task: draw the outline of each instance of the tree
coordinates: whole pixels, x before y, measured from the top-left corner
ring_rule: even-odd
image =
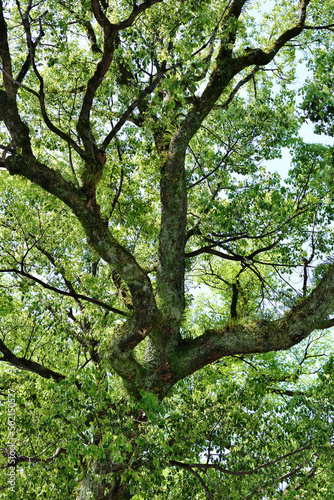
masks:
[[[4,0],[0,2],[0,48],[2,79],[0,91],[1,147],[1,310],[2,396],[8,403],[8,390],[15,400],[16,446],[8,438],[8,409],[2,413],[4,495],[14,492],[5,476],[16,466],[16,491],[23,491],[25,498],[127,499],[214,498],[332,498],[333,367],[326,330],[334,325],[334,268],[330,258],[332,247],[333,148],[301,141],[297,133],[304,118],[317,122],[319,131],[333,132],[333,112],[330,99],[333,77],[331,58],[333,25],[331,1],[259,2],[246,0],[166,2],[161,0],[127,1],[83,0],[72,2],[53,0],[42,2]],[[290,147],[293,165],[285,182],[265,168],[264,162],[280,156],[282,147]],[[301,61],[317,76],[305,85],[302,112],[297,107],[293,83]],[[299,291],[293,288],[296,272],[302,274]]]

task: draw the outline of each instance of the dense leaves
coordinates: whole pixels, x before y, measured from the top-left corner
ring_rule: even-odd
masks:
[[[333,146],[305,141],[300,136],[300,126],[306,122],[318,132],[333,136],[333,11],[331,1],[161,1],[50,0],[42,2],[4,0],[0,2],[0,229],[1,477],[0,498],[101,500],[192,499],[329,499],[333,497],[333,366],[332,334],[334,303],[333,230]],[[272,162],[288,150],[292,161],[278,172]]]

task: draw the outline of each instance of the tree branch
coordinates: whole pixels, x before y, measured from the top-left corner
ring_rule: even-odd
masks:
[[[123,21],[120,22],[112,25],[114,30],[118,31],[126,28],[130,27],[140,14],[154,5],[158,3],[160,3],[164,0],[147,0],[142,3],[143,4],[137,5],[134,1],[134,7],[131,13],[128,18]]]
[[[1,466],[0,468],[3,469],[11,467],[15,467],[20,463],[51,463],[62,454],[66,454],[66,448],[58,447],[55,452],[54,455],[45,459],[40,458],[40,455],[44,454],[44,450],[41,454],[33,457],[22,456],[15,453],[15,456],[13,456],[13,452],[7,449],[2,451],[2,456],[11,458],[10,463]]]
[[[315,330],[321,328],[325,323],[326,327],[332,326],[334,320],[322,320],[334,311],[334,265],[330,265],[323,278],[309,296],[305,298],[282,318],[274,321],[261,320],[243,324],[235,323],[224,328],[206,331],[203,335],[189,341],[184,341],[184,345],[180,347],[179,354],[182,364],[174,363],[172,367],[176,377],[180,379],[223,357],[237,354],[256,353],[285,350],[300,342]]]
[[[90,206],[88,197],[72,183],[64,179],[60,172],[51,169],[39,162],[31,154],[28,158],[12,156],[5,159],[4,164],[11,175],[22,175],[62,201],[75,213],[85,232],[89,242],[100,257],[110,264],[126,283],[131,294],[135,317],[140,327],[145,329],[145,324],[151,324],[152,320],[158,313],[152,286],[146,271],[142,269],[134,258],[110,233],[107,221],[101,217],[98,207]]]
[[[238,82],[238,83],[233,89],[226,101],[220,106],[222,110],[223,109],[227,110],[229,106],[229,105],[237,94],[241,87],[254,78],[254,76],[261,68],[257,66],[255,66],[251,72],[244,78]]]
[[[217,464],[206,464],[196,463],[186,464],[173,460],[170,461],[170,464],[178,467],[189,468],[195,468],[203,470],[214,469],[228,475],[236,476],[251,475],[256,473],[260,470],[270,467],[283,460],[307,450],[311,449],[311,445],[306,445],[284,455],[283,455],[276,459],[265,463],[250,470],[238,471],[233,471],[224,468]]]
[[[306,25],[305,24],[304,29],[313,30],[317,30],[328,29],[333,32],[334,24],[328,24],[330,25],[316,26],[310,26]]]
[[[15,80],[16,82],[21,83],[25,77],[31,65],[32,60],[31,59],[30,50],[25,61],[21,68],[21,69],[17,76]],[[40,41],[44,35],[43,29],[42,28],[41,23],[43,19],[48,12],[49,11],[45,11],[38,19],[40,26],[40,31],[38,36],[34,42],[32,42],[32,49],[34,54],[36,50],[37,45]],[[29,8],[28,6],[27,10],[27,12]]]
[[[87,159],[85,163],[85,169],[82,176],[84,184],[90,190],[94,190],[101,177],[104,163],[98,156],[98,150],[91,126],[90,119],[91,110],[96,93],[110,67],[112,60],[115,47],[115,31],[112,27],[112,25],[102,11],[98,0],[92,0],[91,3],[94,15],[103,30],[103,55],[96,67],[94,73],[88,81],[77,124],[77,132],[83,143]]]
[[[69,292],[64,291],[53,286],[43,281],[27,272],[13,268],[14,269],[0,269],[0,273],[14,273],[27,278],[39,284],[43,287],[60,295],[71,297],[76,300],[76,299],[80,299],[91,303],[99,306],[111,312],[127,317],[129,315],[126,312],[113,307],[97,299],[92,298],[81,294],[76,293],[73,289]]]
[[[187,202],[185,186],[185,153],[190,141],[212,109],[226,87],[237,74],[248,66],[253,65],[258,66],[268,64],[287,41],[301,33],[304,25],[308,0],[300,0],[298,22],[292,29],[285,31],[269,49],[268,53],[258,50],[252,50],[245,56],[233,58],[233,50],[238,26],[236,21],[240,15],[246,0],[233,0],[223,17],[221,45],[216,59],[215,66],[210,76],[209,81],[201,96],[187,115],[178,129],[171,138],[165,163],[162,169],[161,184],[161,203],[162,207],[159,246],[159,258],[157,274],[157,288],[160,299],[164,307],[173,311],[173,315],[179,320],[184,309],[184,252],[186,224],[186,210]]]
[[[161,81],[166,71],[166,61],[162,62],[161,67],[152,83],[143,90],[135,101],[133,101],[123,113],[116,125],[112,129],[109,133],[105,138],[102,144],[103,149],[107,148],[111,141],[117,134],[121,129],[133,111],[142,103],[144,99],[154,91]]]
[[[193,470],[193,464],[186,464],[184,463],[171,460],[170,465],[178,467],[186,470],[196,477],[199,481],[206,494],[207,498],[210,500],[215,500],[214,496],[211,493],[207,487],[204,481],[198,473],[197,471]]]
[[[311,0],[300,0],[298,10],[298,16],[296,24],[292,28],[288,29],[279,36],[270,46],[266,51],[259,49],[252,49],[245,55],[238,59],[244,66],[244,67],[255,64],[259,66],[267,65],[275,56],[284,45],[291,40],[296,37],[304,30],[306,17],[307,7]]]

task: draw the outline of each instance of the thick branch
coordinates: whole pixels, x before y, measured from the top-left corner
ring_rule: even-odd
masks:
[[[307,298],[303,300],[281,319],[274,321],[259,320],[246,324],[233,324],[221,329],[209,330],[202,335],[189,342],[186,342],[179,352],[181,362],[172,367],[176,376],[180,379],[196,371],[202,367],[223,357],[238,354],[259,353],[289,349],[300,342],[315,330],[321,328],[325,325],[327,327],[333,325],[333,320],[323,321],[334,309],[334,265],[331,265],[323,279]]]
[[[157,275],[157,289],[163,310],[169,315],[170,321],[178,323],[184,310],[184,283],[185,261],[184,249],[186,240],[187,199],[186,194],[187,190],[185,170],[184,166],[186,145],[180,145],[172,138],[166,160],[162,168],[160,185],[161,211],[161,224],[159,240],[159,247]]]
[[[257,49],[249,50],[246,55],[241,56],[233,59],[231,45],[234,45],[237,29],[237,25],[235,21],[240,15],[242,7],[247,1],[239,0],[232,3],[223,20],[223,30],[230,34],[222,36],[221,46],[216,61],[215,67],[211,75],[207,86],[197,104],[188,114],[179,132],[180,137],[182,135],[188,136],[188,142],[197,131],[201,123],[211,110],[227,85],[235,75],[250,65],[260,66],[267,65],[287,42],[301,33],[304,27],[306,15],[306,10],[309,0],[301,0],[299,6],[299,11],[297,23],[292,28],[285,31],[269,48],[265,53],[262,49]]]
[[[26,37],[28,46],[28,56],[20,72],[19,77],[23,79],[25,75],[29,68],[30,64],[34,62],[36,47],[38,43],[44,35],[42,24],[43,19],[48,12],[49,11],[45,11],[38,19],[40,31],[38,36],[35,41],[32,40],[29,19],[32,8],[32,2],[29,2],[25,11],[22,13],[20,2],[16,0],[16,4],[26,33]]]
[[[88,81],[79,116],[77,126],[78,133],[83,142],[86,153],[91,160],[92,164],[86,163],[86,169],[84,176],[89,177],[90,172],[92,176],[96,175],[100,177],[102,164],[96,160],[97,149],[90,122],[90,117],[92,106],[96,93],[102,82],[110,66],[115,48],[114,44],[115,34],[111,24],[101,10],[99,4],[98,0],[92,0],[92,6],[95,17],[103,29],[104,46],[102,59],[97,64],[94,74]],[[94,185],[97,182],[92,181]]]
[[[2,340],[0,340],[0,350],[4,356],[0,360],[1,361],[7,362],[16,367],[22,370],[28,371],[39,375],[44,378],[50,379],[51,378],[58,382],[59,382],[65,378],[65,376],[50,369],[45,367],[38,363],[21,357],[17,357],[13,352],[9,350]]]
[[[92,159],[96,159],[97,151],[95,142],[90,123],[90,115],[94,98],[97,90],[101,84],[110,66],[116,45],[116,38],[117,32],[130,26],[140,14],[162,0],[147,0],[138,6],[135,4],[132,12],[126,20],[116,24],[112,24],[102,10],[98,0],[92,0],[91,3],[93,12],[96,19],[102,28],[104,41],[103,48],[103,55],[101,60],[97,65],[94,75],[89,79],[82,105],[77,126],[78,133],[84,144],[86,153],[90,155]],[[131,113],[144,98],[157,86],[163,75],[158,74],[156,80],[146,89],[142,93],[139,97],[125,112],[113,131],[104,139],[103,149],[109,144],[111,140],[123,125],[126,120]],[[98,182],[101,172],[99,162],[95,162],[96,164],[91,165],[87,164],[84,176],[91,179],[92,175],[96,177],[94,185]]]
[[[317,325],[317,329],[321,330],[334,327],[334,319],[330,319],[326,320],[323,320],[318,322]]]
[[[219,83],[212,82],[212,74],[208,85],[206,95],[201,98],[188,114],[183,123],[171,139],[165,162],[162,169],[161,176],[160,193],[162,210],[161,215],[161,226],[159,244],[159,258],[157,274],[157,287],[162,307],[167,310],[172,321],[179,321],[184,309],[184,277],[185,263],[184,248],[186,241],[187,200],[185,168],[185,155],[189,142],[198,129],[225,87],[238,71],[232,59],[231,49],[225,50],[225,41],[222,46],[213,74],[219,73]],[[232,28],[228,20],[238,17],[246,0],[235,0],[231,4],[223,19],[223,25],[229,33],[227,43],[233,43],[236,32],[236,25]]]
[[[5,90],[0,92],[0,109],[1,119],[5,121],[6,126],[13,140],[14,147],[18,148],[31,154],[31,147],[28,128],[19,116],[16,100],[16,86],[13,81],[12,68],[11,60],[7,36],[7,26],[4,17],[2,0],[0,3],[0,56],[2,64],[2,71]]]
[[[15,100],[15,87],[10,79],[13,75],[12,74],[12,66],[9,48],[7,34],[7,25],[5,21],[3,10],[3,3],[4,2],[0,1],[0,55],[4,71],[3,78],[5,90],[9,99],[11,100]]]
[[[134,6],[133,10],[127,19],[116,24],[113,24],[113,29],[117,30],[117,31],[130,27],[140,14],[154,5],[158,3],[160,3],[164,0],[147,0],[142,3],[143,4],[137,5],[134,1]]]
[[[291,40],[299,35],[305,28],[305,24],[307,9],[307,7],[311,0],[300,0],[299,5],[298,18],[296,24],[292,28],[288,29],[277,38],[270,46],[265,52],[261,49],[256,49],[250,50],[246,56],[241,56],[240,61],[244,63],[244,67],[255,64],[260,66],[267,65],[272,60],[282,47],[288,43]]]

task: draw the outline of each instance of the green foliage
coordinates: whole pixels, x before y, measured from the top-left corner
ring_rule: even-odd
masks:
[[[310,63],[313,71],[313,78],[307,82],[303,90],[303,103],[302,108],[306,119],[310,119],[315,125],[315,130],[317,134],[324,133],[330,136],[334,136],[334,102],[333,97],[334,75],[334,70],[333,53],[322,50],[317,53],[315,60]]]
[[[8,487],[9,394],[15,394],[15,449],[20,459],[15,470],[17,498],[101,500],[125,487],[118,497],[137,500],[201,500],[207,498],[328,500],[333,497],[333,396],[334,386],[333,333],[314,332],[287,352],[229,354],[202,360],[183,381],[174,379],[169,366],[174,346],[169,337],[176,332],[181,366],[191,341],[216,330],[221,337],[252,323],[280,322],[292,305],[300,304],[321,281],[333,263],[333,146],[306,143],[298,135],[303,122],[312,121],[316,132],[334,136],[332,1],[310,1],[307,26],[330,26],[330,31],[306,29],[282,48],[272,62],[240,66],[204,113],[199,104],[204,89],[216,92],[218,57],[225,61],[222,76],[256,50],[269,50],[273,42],[296,22],[296,3],[283,0],[272,2],[183,1],[138,2],[139,7],[147,7],[123,28],[120,24],[135,12],[136,3],[126,0],[105,2],[47,0],[38,3],[1,1],[5,14],[19,114],[29,127],[32,155],[13,144],[7,114],[16,110],[8,104],[4,41],[0,40],[3,76],[0,90],[0,134],[0,376],[1,499],[11,498]],[[173,310],[146,323],[141,314],[150,312],[145,293],[150,285],[157,303],[163,299],[158,283],[161,270],[163,201],[178,200],[178,179],[185,202],[184,310],[174,332]],[[8,173],[21,162],[32,173],[42,164],[65,181],[55,197],[49,183]],[[186,157],[182,175],[174,168],[164,193],[164,172],[179,130],[190,139],[173,157]],[[283,147],[291,153],[291,169],[283,176],[272,168],[270,161],[281,158]],[[175,212],[167,223],[171,251],[178,243],[179,214]],[[79,202],[102,223],[89,232],[78,207]],[[195,109],[202,118],[194,134],[181,127]],[[306,62],[310,74],[296,99],[296,77]],[[112,40],[104,35],[106,19],[114,26],[121,26]],[[26,8],[31,38],[28,51],[22,13]],[[239,15],[226,18],[230,5],[245,4]],[[135,380],[143,383],[133,398],[125,389]],[[111,47],[109,68],[98,82],[107,54],[108,42]],[[133,313],[133,298],[139,289],[142,309]],[[141,98],[163,67],[165,72],[156,86]],[[81,134],[83,103],[90,108]],[[112,142],[104,143],[107,134],[120,127]],[[138,284],[139,269],[148,280]],[[70,186],[72,198],[68,201],[64,186]],[[133,277],[127,267],[137,261]],[[180,264],[171,252],[172,267]],[[105,244],[100,233],[112,235]],[[19,76],[28,60],[27,72]],[[98,164],[99,152],[106,159]]]

